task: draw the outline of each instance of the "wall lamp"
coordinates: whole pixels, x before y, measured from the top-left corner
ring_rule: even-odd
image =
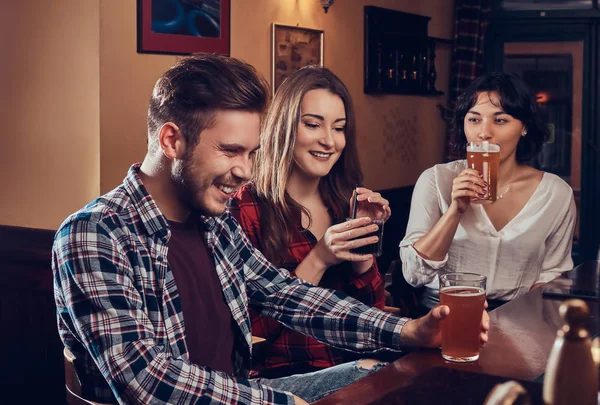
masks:
[[[320,3],[323,8],[325,12],[326,13],[327,13],[329,8],[334,2],[334,0],[320,0]]]

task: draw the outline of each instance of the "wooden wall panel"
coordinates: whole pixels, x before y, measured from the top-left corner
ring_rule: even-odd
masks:
[[[0,345],[3,349],[2,362],[0,369],[0,384],[2,388],[0,395],[0,403],[13,404],[47,403],[52,404],[65,404],[64,377],[62,354],[62,344],[58,336],[52,285],[51,258],[51,248],[54,235],[54,231],[5,226],[0,226]]]

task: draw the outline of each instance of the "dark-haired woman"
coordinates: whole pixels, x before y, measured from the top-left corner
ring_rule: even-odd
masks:
[[[308,66],[292,74],[280,86],[269,109],[262,132],[261,147],[254,160],[254,181],[238,190],[230,204],[230,211],[237,219],[252,243],[274,264],[287,269],[292,274],[315,285],[342,291],[368,305],[383,309],[385,299],[383,283],[372,255],[352,254],[351,249],[376,242],[378,237],[364,237],[378,228],[367,217],[389,218],[391,213],[388,202],[379,194],[365,188],[358,188],[358,219],[345,222],[351,211],[351,203],[354,189],[362,180],[356,145],[354,112],[349,92],[341,80],[326,68]],[[336,349],[292,330],[271,319],[251,311],[253,335],[267,339],[261,346],[262,356],[253,359],[254,374],[260,377],[271,378],[315,371],[360,358],[357,354]]]
[[[451,272],[470,272],[487,276],[487,293],[490,309],[555,278],[563,272],[572,268],[571,249],[576,213],[572,190],[568,184],[556,175],[539,171],[527,164],[538,154],[547,135],[547,130],[538,113],[534,99],[522,81],[516,76],[504,73],[490,73],[476,79],[458,99],[453,122],[453,142],[457,151],[466,151],[466,143],[486,141],[500,144],[500,158],[497,193],[498,199],[492,204],[472,204],[473,200],[484,195],[488,186],[478,171],[468,168],[464,159],[428,168],[420,177],[415,186],[406,234],[399,246],[405,280],[415,287],[425,286],[423,304],[425,308],[431,308],[438,304],[439,275]]]

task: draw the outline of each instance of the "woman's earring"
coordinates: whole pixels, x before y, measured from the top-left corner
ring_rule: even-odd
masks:
[[[527,129],[524,129],[522,136],[526,136],[527,134]]]

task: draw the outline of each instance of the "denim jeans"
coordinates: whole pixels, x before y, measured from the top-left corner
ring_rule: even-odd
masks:
[[[428,310],[430,310],[438,305],[439,305],[439,290],[435,290],[427,287],[425,287],[422,297],[422,306]]]
[[[346,363],[310,373],[294,375],[280,378],[270,379],[260,378],[255,381],[277,390],[290,392],[310,403],[318,400],[372,373],[388,364],[384,362],[378,363],[370,369],[364,368],[359,365],[360,360],[351,362]]]

